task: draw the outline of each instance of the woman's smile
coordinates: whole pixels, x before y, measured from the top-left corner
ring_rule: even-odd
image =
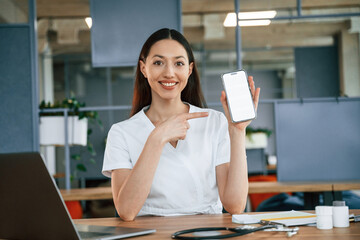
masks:
[[[175,86],[179,83],[175,81],[159,81],[159,82],[163,88],[167,90],[171,90],[175,88]]]

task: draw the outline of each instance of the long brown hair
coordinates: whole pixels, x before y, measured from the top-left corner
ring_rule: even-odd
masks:
[[[170,39],[175,40],[181,44],[185,49],[187,53],[189,60],[189,64],[193,62],[193,69],[191,74],[188,79],[188,82],[181,94],[181,100],[202,108],[207,107],[201,88],[200,84],[200,80],[193,53],[189,43],[182,34],[177,31],[173,29],[164,28],[155,32],[147,39],[142,48],[139,57],[136,71],[135,82],[132,105],[130,116],[134,115],[142,109],[142,108],[151,104],[152,97],[151,94],[151,89],[146,78],[145,78],[140,69],[140,61],[145,61],[149,53],[152,46],[157,42],[164,39]]]

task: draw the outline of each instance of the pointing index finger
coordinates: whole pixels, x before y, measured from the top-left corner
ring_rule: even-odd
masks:
[[[210,114],[207,112],[195,112],[193,113],[187,113],[185,116],[185,117],[187,120],[197,118],[207,117]]]

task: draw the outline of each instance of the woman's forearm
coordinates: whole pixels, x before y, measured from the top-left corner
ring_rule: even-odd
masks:
[[[231,213],[241,213],[245,209],[248,192],[248,178],[247,163],[245,145],[245,130],[240,130],[236,128],[229,128],[231,153],[230,156],[230,164],[228,170],[227,181],[224,193],[224,201],[223,203],[226,210]]]
[[[163,148],[165,144],[154,130],[148,138],[140,155],[139,158],[130,173],[121,185],[117,185],[117,189],[112,189],[115,191],[114,200],[118,213],[123,220],[130,221],[134,219],[142,207],[149,194],[155,173]]]

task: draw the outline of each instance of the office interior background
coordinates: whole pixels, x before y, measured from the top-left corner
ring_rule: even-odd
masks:
[[[101,173],[103,155],[108,131],[112,124],[129,118],[134,82],[135,66],[121,66],[93,67],[92,60],[91,29],[85,19],[90,17],[90,0],[0,0],[0,75],[1,111],[0,124],[1,128],[0,153],[15,152],[42,151],[51,173],[58,176],[57,183],[62,189],[66,185],[64,176],[66,155],[72,156],[81,155],[80,160],[71,159],[70,171],[72,176],[71,188],[96,186],[109,183]],[[240,12],[271,11],[276,13],[275,17],[258,26],[240,26],[240,32],[233,26],[224,26],[229,13],[235,13],[235,5],[233,0],[181,0],[181,30],[192,46],[200,73],[202,89],[209,107],[223,111],[219,100],[222,87],[220,74],[236,70],[239,65],[254,77],[256,85],[261,88],[261,97],[257,119],[250,124],[253,129],[266,129],[271,131],[267,146],[259,152],[254,152],[253,156],[262,160],[278,159],[279,142],[285,142],[278,134],[275,114],[278,103],[288,99],[308,105],[312,102],[342,102],[344,98],[353,99],[356,105],[346,117],[358,122],[360,115],[359,101],[360,93],[360,0],[318,0],[308,1],[286,0],[238,0]],[[53,103],[66,98],[75,98],[96,110],[103,125],[88,123],[93,132],[89,140],[93,145],[96,155],[89,153],[86,146],[70,146],[68,154],[64,146],[40,146],[39,141],[39,105],[42,100]],[[349,156],[359,161],[360,135],[359,126],[351,132],[350,141],[356,146],[349,149],[338,150],[349,151]],[[338,123],[333,119],[322,119],[320,123],[315,114],[310,123],[330,131],[334,128],[342,128],[342,123]],[[286,121],[303,122],[296,114],[288,117]],[[75,170],[79,160],[85,164],[86,171]],[[132,26],[132,19],[128,19],[127,28],[139,31]],[[132,18],[142,18],[141,12],[147,10],[139,7],[139,14]],[[326,141],[318,143],[320,148],[327,149]],[[263,173],[263,169],[255,170],[254,174]],[[317,141],[310,138],[302,141]],[[145,22],[152,19],[142,19]]]

